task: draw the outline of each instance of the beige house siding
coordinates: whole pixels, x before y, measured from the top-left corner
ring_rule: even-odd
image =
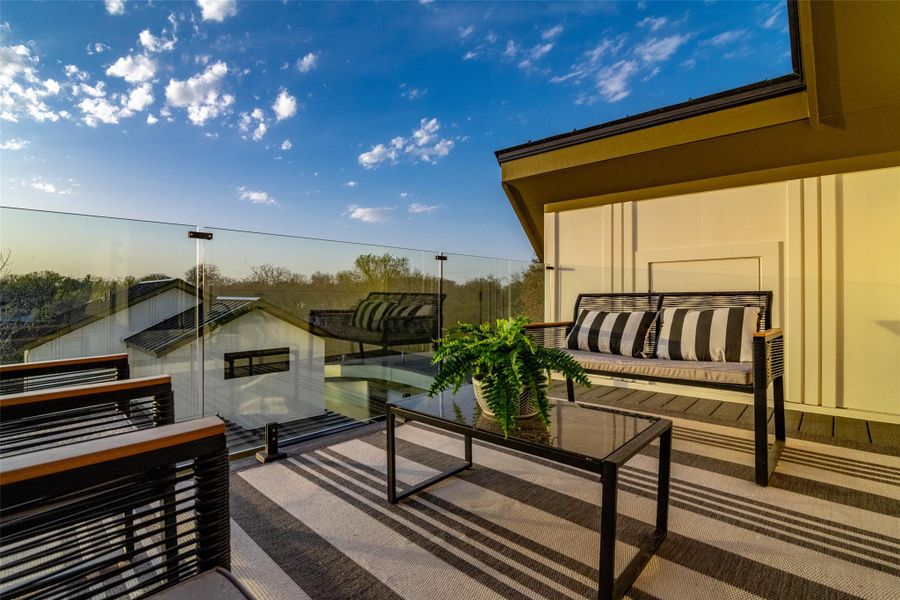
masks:
[[[842,408],[898,415],[900,411],[900,271],[900,167],[795,180],[545,214],[545,261],[556,268],[547,272],[546,317],[551,320],[571,318],[574,300],[579,292],[769,289],[774,290],[773,324],[786,328],[787,401],[830,411]],[[695,394],[735,399],[727,394],[697,390]]]

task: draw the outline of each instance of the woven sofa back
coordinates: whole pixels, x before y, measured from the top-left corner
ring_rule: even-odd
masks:
[[[773,296],[772,291],[723,291],[721,292],[645,292],[623,293],[580,293],[575,304],[573,319],[577,321],[578,316],[582,310],[598,310],[610,312],[657,311],[667,308],[725,308],[755,306],[760,308],[760,316],[758,324],[758,331],[771,328],[771,308]],[[657,322],[653,323],[644,351],[651,355],[656,347],[657,335]]]
[[[404,305],[409,304],[428,304],[437,305],[439,302],[439,294],[435,293],[414,293],[392,292],[370,292],[365,301],[389,301]]]

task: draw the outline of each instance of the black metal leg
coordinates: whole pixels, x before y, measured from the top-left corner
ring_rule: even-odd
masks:
[[[667,532],[668,526],[668,514],[670,487],[671,454],[672,442],[672,430],[669,429],[660,436],[659,461],[658,486],[657,495],[657,514],[656,525],[658,534]]]
[[[387,479],[388,499],[389,503],[393,504],[397,502],[396,491],[396,471],[395,440],[395,416],[388,406],[386,426],[387,440],[386,444],[387,452]]]
[[[783,375],[773,380],[774,402],[774,414],[775,436],[776,440],[786,441],[784,402],[784,384]]]
[[[598,600],[613,600],[614,596],[615,564],[615,546],[617,518],[617,475],[618,467],[611,463],[604,463],[602,478],[602,503],[601,508],[599,573],[598,586]]]
[[[440,481],[456,475],[472,466],[472,439],[470,435],[464,435],[464,450],[465,460],[464,464],[447,472],[436,475],[413,486],[409,486],[401,493],[397,493],[396,486],[395,418],[389,406],[386,425],[387,433],[387,476],[388,498],[389,503],[394,504],[405,498],[414,494]]]
[[[754,436],[755,458],[755,480],[758,485],[768,486],[768,446],[767,423],[767,387],[763,378],[762,383],[756,383],[754,390]]]
[[[574,383],[572,379],[567,379],[566,382],[567,393],[567,397],[568,401],[573,402],[575,401]]]

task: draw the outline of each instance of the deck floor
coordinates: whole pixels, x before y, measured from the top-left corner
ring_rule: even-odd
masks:
[[[753,413],[751,405],[664,393],[618,387],[595,385],[589,389],[576,387],[576,397],[578,401],[598,404],[618,408],[752,429]],[[881,422],[820,414],[786,409],[785,416],[788,439],[792,437],[896,455],[900,455],[900,425]],[[554,381],[550,391],[554,397],[566,397],[565,382]],[[769,430],[773,431],[772,412],[769,408]]]

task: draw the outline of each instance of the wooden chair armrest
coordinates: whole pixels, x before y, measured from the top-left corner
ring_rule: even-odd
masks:
[[[762,331],[755,332],[753,335],[754,338],[763,338],[767,341],[775,338],[783,336],[783,328],[770,328],[770,329]]]
[[[24,405],[50,401],[129,392],[139,393],[145,390],[147,396],[153,395],[165,388],[171,389],[171,377],[167,375],[162,375],[108,382],[96,384],[79,385],[26,392],[0,397],[0,409]]]
[[[97,369],[107,367],[114,367],[121,363],[128,363],[128,354],[105,355],[33,362],[10,364],[0,366],[0,377],[26,376],[37,371],[44,373],[60,373],[79,370]]]
[[[5,485],[94,465],[119,459],[131,457],[166,448],[173,447],[225,433],[225,423],[217,417],[206,417],[174,424],[91,440],[65,446],[55,447],[5,458],[0,466],[0,485]]]

